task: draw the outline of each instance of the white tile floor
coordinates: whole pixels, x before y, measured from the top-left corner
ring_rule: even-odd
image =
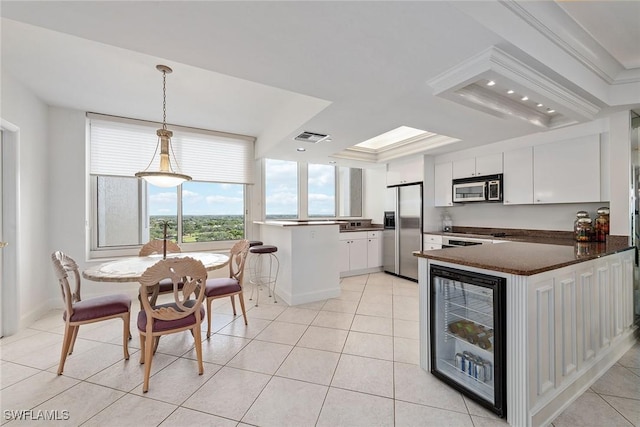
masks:
[[[39,425],[128,426],[315,426],[506,426],[505,422],[419,368],[417,284],[381,273],[343,279],[341,298],[293,307],[274,303],[261,294],[261,307],[255,307],[247,300],[249,325],[245,326],[241,317],[232,317],[229,299],[214,301],[213,328],[216,333],[203,342],[205,374],[198,376],[191,334],[187,332],[163,338],[153,361],[149,393],[142,394],[143,365],[139,364],[139,343],[134,319],[131,326],[130,361],[122,360],[120,320],[82,326],[74,352],[67,360],[64,374],[58,378],[56,372],[62,340],[63,325],[60,311],[54,311],[18,334],[0,340],[1,424],[11,426],[25,423],[8,420],[5,410],[68,410],[69,420],[54,422],[31,422]],[[640,345],[636,345],[587,392],[553,422],[554,426],[623,426],[640,425]]]

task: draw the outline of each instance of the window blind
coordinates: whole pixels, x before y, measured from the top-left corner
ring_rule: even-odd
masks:
[[[247,184],[253,184],[254,138],[241,135],[229,134],[168,125],[168,129],[174,132],[171,142],[171,147],[180,168],[174,171],[189,175],[196,181]],[[134,176],[136,172],[146,169],[156,150],[157,142],[156,129],[161,128],[161,124],[90,114],[89,123],[90,174],[95,175],[124,176]],[[159,149],[150,170],[159,170]],[[170,152],[172,166],[176,168],[173,156]]]

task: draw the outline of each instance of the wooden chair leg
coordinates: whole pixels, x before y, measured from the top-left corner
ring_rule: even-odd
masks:
[[[152,360],[153,354],[153,346],[154,348],[153,342],[155,337],[148,333],[146,337],[144,357],[145,361],[144,362],[145,366],[144,373],[143,394],[147,392],[149,388],[149,380],[151,369]]]
[[[130,313],[127,313],[122,317],[123,321],[123,344],[124,356],[125,360],[129,360],[130,354],[129,356],[128,347],[128,342],[130,335],[130,331],[129,327],[130,323]]]
[[[236,312],[235,299],[233,295],[230,296],[231,302],[233,313],[234,317],[237,313]]]
[[[202,354],[202,343],[200,325],[196,323],[196,326],[192,330],[197,357],[198,363],[199,375],[202,375],[204,371],[203,361]]]
[[[69,350],[68,351],[68,355],[72,354],[76,340],[79,329],[79,325],[74,325],[76,326],[72,326],[73,332],[73,334]]]
[[[209,339],[211,334],[211,325],[212,319],[211,321],[212,315],[212,304],[213,298],[207,298],[207,336],[206,334],[207,339]]]
[[[241,307],[243,316],[244,318],[245,325],[248,325],[247,317],[245,307],[243,292],[241,292],[238,294]]]
[[[145,349],[146,337],[142,334],[139,335],[140,339],[140,359],[139,363],[141,364],[144,364],[145,360]]]
[[[154,336],[153,349],[153,354],[155,354],[157,350],[159,344],[160,336],[156,336],[155,338]]]
[[[69,348],[73,334],[73,330],[71,326],[67,325],[66,324],[65,331],[62,346],[60,360],[58,370],[56,374],[61,375],[63,371],[65,362],[69,351]]]

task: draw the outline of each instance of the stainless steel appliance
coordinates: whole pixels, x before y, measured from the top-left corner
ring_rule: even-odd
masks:
[[[493,242],[492,240],[488,239],[475,238],[454,236],[443,236],[442,241],[442,248],[455,247],[461,247],[468,246],[485,244],[489,244]]]
[[[506,309],[506,279],[432,264],[430,271],[430,367],[433,375],[502,417],[506,417],[506,327],[505,323]]]
[[[412,255],[414,251],[420,251],[422,247],[422,183],[417,183],[390,187],[387,187],[385,205],[385,227],[383,231],[383,264],[385,272],[393,274],[416,281],[418,280],[418,258]]]
[[[459,203],[470,202],[501,202],[503,198],[502,182],[503,178],[502,174],[491,175],[458,179],[452,180],[453,188],[453,202]]]

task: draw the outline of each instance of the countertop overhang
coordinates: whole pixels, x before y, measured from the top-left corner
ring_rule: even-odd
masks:
[[[609,236],[607,243],[585,242],[554,242],[554,244],[538,243],[510,242],[415,252],[414,256],[440,261],[483,269],[525,276],[529,276],[628,250],[633,250],[634,246],[629,246],[627,236]]]
[[[283,220],[279,221],[273,220],[275,221],[254,221],[254,224],[267,225],[283,227],[313,226],[332,225],[340,225],[341,221],[289,221]]]

